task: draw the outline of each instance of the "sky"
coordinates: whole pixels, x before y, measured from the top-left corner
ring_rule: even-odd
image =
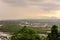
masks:
[[[0,0],[0,20],[14,19],[30,19],[30,18],[34,19],[47,18],[59,18],[60,20],[60,0]]]

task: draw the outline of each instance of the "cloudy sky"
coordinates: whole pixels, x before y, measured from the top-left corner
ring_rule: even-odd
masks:
[[[60,18],[60,0],[0,0],[0,20],[13,19],[23,19],[36,18]]]

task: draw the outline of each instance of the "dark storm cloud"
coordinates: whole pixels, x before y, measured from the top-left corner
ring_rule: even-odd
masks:
[[[28,6],[26,7],[33,6],[37,6],[44,10],[48,10],[46,11],[51,10],[60,10],[60,3],[57,2],[60,2],[60,0],[2,0],[6,3],[8,3],[12,5],[13,6],[23,6],[21,7]],[[58,3],[58,4],[57,5],[57,3]]]

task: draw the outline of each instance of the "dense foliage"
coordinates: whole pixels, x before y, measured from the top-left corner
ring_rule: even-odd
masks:
[[[21,30],[17,32],[13,34],[13,36],[9,39],[12,40],[40,40],[40,36],[33,30],[28,28],[25,26],[21,29],[19,29]]]
[[[53,25],[51,29],[51,33],[48,34],[48,40],[58,40],[58,27],[55,25]]]

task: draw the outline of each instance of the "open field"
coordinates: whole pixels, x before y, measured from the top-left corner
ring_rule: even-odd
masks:
[[[16,32],[22,28],[23,27],[17,26],[3,26],[5,27],[0,27],[0,30],[4,32]],[[33,30],[37,31],[38,33],[43,32],[51,31],[50,30],[50,28],[42,27],[28,27],[26,28],[31,28]]]

